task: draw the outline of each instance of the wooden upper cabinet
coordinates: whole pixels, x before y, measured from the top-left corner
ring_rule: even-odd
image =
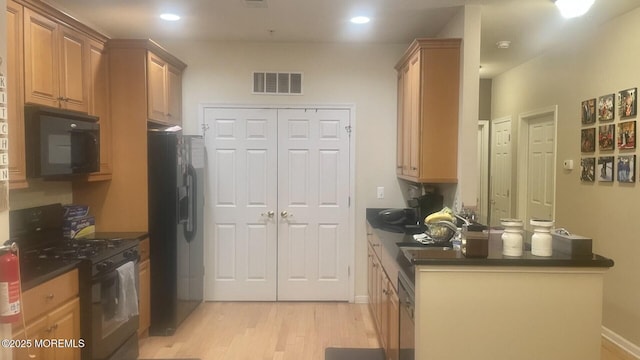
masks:
[[[148,118],[165,124],[168,111],[167,94],[166,94],[168,82],[167,79],[167,63],[152,52],[148,52],[147,69],[147,99],[148,103],[147,107],[148,113]]]
[[[89,174],[88,181],[111,180],[112,167],[111,154],[111,129],[110,106],[109,79],[109,57],[103,43],[91,39],[88,46],[89,72],[89,83],[88,114],[99,117],[100,133],[100,172]]]
[[[399,177],[417,183],[457,183],[457,162],[460,64],[460,39],[416,39],[395,67],[398,72],[398,140],[397,173]]]
[[[170,124],[179,125],[182,123],[182,72],[177,68],[169,64],[167,69],[168,87],[167,93],[168,121]]]
[[[88,94],[87,75],[88,69],[88,62],[86,61],[88,41],[86,36],[28,8],[24,8],[24,17],[25,102],[32,103],[84,112],[88,110],[87,100]]]
[[[148,50],[147,69],[147,83],[148,119],[155,122],[172,125],[181,125],[181,112],[182,92],[181,85],[182,77],[181,70],[170,64],[159,56]]]
[[[8,153],[9,159],[9,189],[27,188],[28,184],[26,179],[25,144],[24,111],[24,87],[23,38],[23,7],[11,0],[7,0],[7,58],[6,62],[7,70],[7,97],[9,134],[8,139],[9,149]]]

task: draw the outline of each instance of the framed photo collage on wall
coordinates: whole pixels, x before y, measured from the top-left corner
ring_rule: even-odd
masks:
[[[621,183],[635,183],[636,175],[637,157],[635,153],[636,143],[637,88],[630,88],[614,93],[606,94],[598,97],[585,100],[581,102],[581,142],[580,181],[585,182],[612,182],[616,180]]]

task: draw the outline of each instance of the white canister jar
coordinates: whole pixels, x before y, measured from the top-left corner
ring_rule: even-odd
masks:
[[[522,256],[523,252],[523,221],[519,219],[501,219],[501,225],[505,228],[502,235],[503,247],[503,255],[508,256]]]
[[[544,257],[548,257],[552,256],[552,240],[551,229],[554,225],[554,221],[550,220],[539,220],[531,219],[530,222],[533,228],[534,233],[531,238],[531,251],[532,255]]]

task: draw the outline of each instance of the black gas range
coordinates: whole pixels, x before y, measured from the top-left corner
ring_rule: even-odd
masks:
[[[82,359],[136,359],[138,354],[137,332],[139,320],[137,305],[138,277],[138,241],[135,237],[130,238],[110,236],[75,239],[67,239],[62,236],[63,208],[59,203],[10,212],[10,241],[16,241],[20,249],[20,271],[23,288],[28,289],[57,276],[74,268],[78,268],[79,280],[80,320],[81,338],[85,340],[86,345],[82,350]]]

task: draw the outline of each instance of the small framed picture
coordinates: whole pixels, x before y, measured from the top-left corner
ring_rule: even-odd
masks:
[[[622,155],[618,156],[617,169],[617,178],[619,182],[624,183],[631,183],[635,182],[635,175],[636,155]]]
[[[623,90],[618,93],[619,112],[619,116],[621,119],[635,116],[636,114],[637,103],[636,88],[632,88]]]
[[[586,153],[595,151],[595,128],[587,128],[581,130],[581,152]]]
[[[596,120],[596,107],[595,109],[596,102],[596,98],[583,101],[581,107],[581,121],[583,125],[593,124]]]
[[[607,94],[598,98],[598,121],[609,121],[614,119],[614,104],[615,106],[614,94]]]
[[[595,158],[591,157],[587,157],[589,158],[582,158],[581,161],[581,175],[580,180],[583,182],[594,182],[595,178]]]
[[[635,141],[635,137],[636,121],[629,121],[625,122],[621,122],[617,124],[617,145],[619,149],[635,149],[636,146]]]
[[[600,150],[614,150],[615,129],[615,125],[611,124],[607,125],[603,125],[599,126],[599,133],[598,137],[599,147]]]
[[[613,182],[613,170],[614,156],[606,156],[604,157],[599,157],[598,159],[597,170],[598,180],[602,182]]]

